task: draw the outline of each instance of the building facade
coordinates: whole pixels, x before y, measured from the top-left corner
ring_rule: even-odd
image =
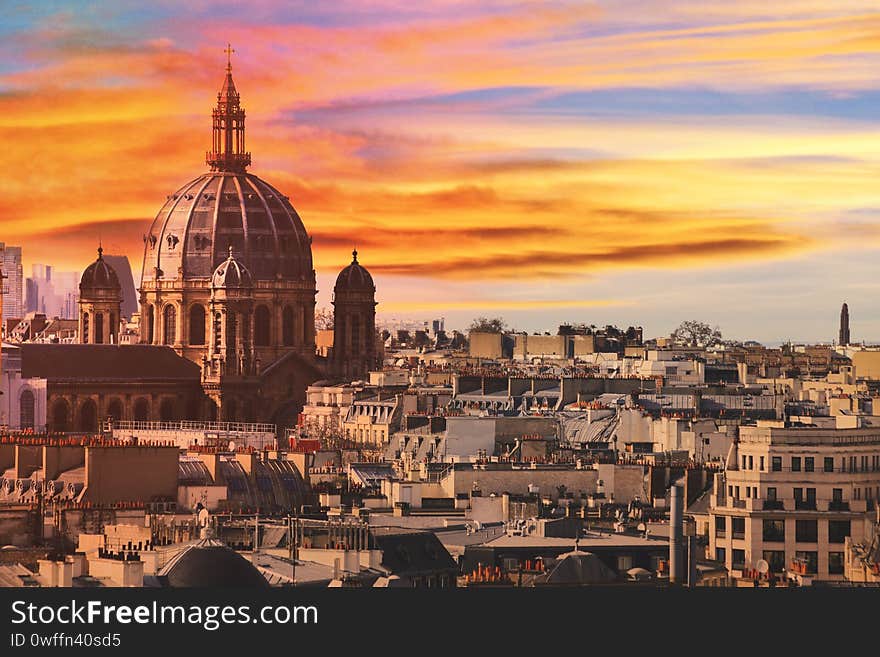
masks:
[[[21,247],[8,245],[0,241],[0,267],[5,277],[1,284],[4,289],[4,300],[1,317],[4,323],[8,319],[16,318],[20,319],[25,312],[23,302],[23,282],[22,251]]]
[[[880,493],[880,428],[826,429],[813,427],[741,426],[739,441],[731,447],[725,472],[716,475],[710,505],[710,556],[725,564],[734,577],[745,570],[758,568],[760,560],[766,561],[772,573],[794,572],[821,580],[836,580],[844,578],[845,544],[847,537],[854,541],[863,541],[872,526],[875,505]]]

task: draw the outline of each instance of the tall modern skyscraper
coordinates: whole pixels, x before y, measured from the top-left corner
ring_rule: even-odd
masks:
[[[122,292],[122,302],[121,315],[127,318],[131,318],[134,313],[138,312],[139,308],[139,302],[130,263],[127,256],[121,255],[104,255],[103,259],[116,273],[118,277]]]
[[[4,274],[6,275],[4,301],[2,312],[2,318],[4,322],[10,318],[20,318],[24,315],[23,298],[23,284],[22,251],[21,247],[15,246],[8,246],[0,241],[0,260]]]
[[[24,308],[24,312],[33,312],[42,313],[51,318],[56,317],[70,319],[78,317],[78,288],[80,276],[79,272],[64,272],[56,271],[52,265],[34,264],[32,268],[32,276],[26,279],[26,292]]]
[[[850,344],[849,312],[847,303],[843,303],[841,310],[840,317],[839,340],[839,344],[844,346]]]

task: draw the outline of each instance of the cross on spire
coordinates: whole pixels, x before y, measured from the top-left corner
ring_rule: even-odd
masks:
[[[227,48],[223,50],[227,55],[227,72],[231,72],[232,69],[231,64],[231,54],[236,52],[231,46],[231,45],[228,41]]]

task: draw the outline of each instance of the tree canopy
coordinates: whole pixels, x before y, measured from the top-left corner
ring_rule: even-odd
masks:
[[[670,337],[677,344],[692,347],[709,347],[724,343],[719,327],[713,327],[708,324],[695,320],[688,320],[682,322],[672,333]]]
[[[507,331],[509,327],[503,318],[499,317],[490,318],[484,317],[478,317],[473,320],[469,328],[470,331],[496,333],[502,333]]]

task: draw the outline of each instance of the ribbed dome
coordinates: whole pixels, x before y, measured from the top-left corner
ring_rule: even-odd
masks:
[[[368,270],[361,265],[357,259],[357,249],[352,252],[353,258],[352,263],[343,269],[339,274],[336,281],[336,288],[350,290],[375,290],[374,282]]]
[[[103,249],[99,247],[97,260],[88,266],[83,272],[80,283],[80,290],[92,290],[96,289],[113,290],[121,290],[121,286],[116,272],[103,258]]]
[[[231,245],[228,250],[228,256],[226,260],[216,268],[213,274],[211,284],[213,288],[249,288],[253,287],[254,282],[251,274],[247,268],[234,257]]]
[[[270,585],[260,572],[247,560],[236,552],[214,539],[206,539],[185,548],[171,559],[158,573],[159,580],[165,585],[172,588],[193,587],[265,588]]]
[[[253,174],[213,170],[191,181],[170,195],[145,236],[144,281],[155,280],[157,268],[163,281],[209,279],[219,263],[226,259],[228,246],[232,246],[237,256],[257,281],[270,281],[279,279],[312,281],[314,277],[310,239],[300,218],[286,196]]]

